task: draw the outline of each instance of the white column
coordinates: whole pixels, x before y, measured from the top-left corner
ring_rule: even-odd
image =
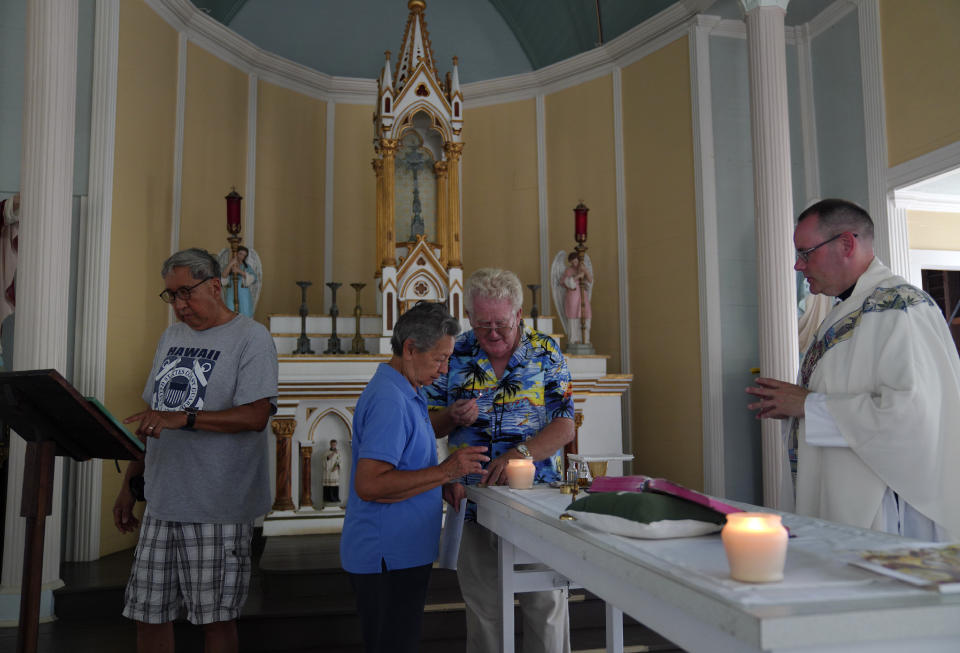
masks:
[[[25,84],[23,108],[23,145],[21,165],[22,226],[20,231],[17,282],[17,332],[14,349],[14,363],[17,370],[53,368],[65,373],[67,358],[67,320],[71,222],[71,201],[73,174],[78,12],[76,3],[57,0],[28,0],[27,8]],[[22,577],[24,530],[25,521],[20,515],[25,444],[18,435],[11,438],[5,524],[5,535],[0,594],[18,594]],[[59,585],[61,465],[58,461],[53,494],[53,514],[47,519],[43,565],[43,589],[48,591]],[[41,615],[51,606],[43,603]]]
[[[334,277],[335,236],[334,221],[335,176],[334,172],[336,139],[336,103],[332,100],[327,101],[325,131],[326,146],[325,159],[324,224],[324,261],[323,266],[324,282],[322,290],[323,296],[323,309],[327,311],[332,304],[333,295],[331,289],[325,284],[336,281]]]
[[[878,0],[859,0],[857,17],[859,30],[860,63],[862,84],[868,191],[868,210],[875,224],[874,245],[876,254],[893,269],[901,274],[907,271],[906,266],[899,271],[893,264],[895,258],[902,257],[904,264],[908,255],[907,232],[898,233],[888,217],[887,182],[888,157],[886,135],[879,11]]]
[[[77,316],[73,383],[84,396],[97,396],[102,402],[105,389],[106,338],[114,159],[119,29],[119,0],[97,0],[96,4],[88,204],[86,218],[81,225],[78,262]],[[66,519],[65,561],[87,561],[100,558],[101,493],[102,463],[99,459],[83,462],[69,461]]]
[[[792,244],[793,217],[784,22],[787,0],[741,0],[746,14],[750,85],[751,128],[753,151],[757,260],[757,277],[759,301],[759,346],[761,375],[791,381],[796,378],[798,363],[798,343],[795,275],[793,268],[795,256]],[[762,432],[764,505],[779,508],[784,449],[779,421],[763,420]]]
[[[719,277],[718,226],[714,139],[711,103],[711,74],[709,52],[709,35],[720,19],[700,15],[690,27],[689,38],[691,82],[692,122],[695,166],[694,171],[696,199],[698,250],[698,278],[700,321],[701,389],[703,444],[703,474],[704,488],[707,493],[718,496],[725,496],[725,468],[723,422],[723,399],[721,319]]]
[[[911,279],[910,262],[910,255],[908,243],[908,235],[907,212],[905,208],[897,207],[893,199],[893,193],[889,193],[886,205],[887,229],[890,247],[887,261],[880,257],[891,269],[895,273],[909,280]]]
[[[541,299],[540,303],[541,315],[553,315],[560,317],[560,307],[551,307],[551,291],[550,262],[548,216],[546,145],[546,121],[545,98],[544,94],[538,94],[535,99],[536,105],[536,120],[538,195],[538,234],[539,238]],[[625,236],[621,236],[621,240],[625,240]]]

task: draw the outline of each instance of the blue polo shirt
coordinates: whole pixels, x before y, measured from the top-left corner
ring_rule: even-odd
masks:
[[[399,470],[417,470],[437,465],[436,439],[429,419],[425,398],[402,375],[387,364],[381,364],[361,395],[354,412],[350,490],[341,540],[341,560],[344,570],[353,573],[381,573],[381,558],[389,570],[407,568],[429,564],[437,558],[442,516],[442,499],[440,486],[396,503],[369,502],[359,499],[355,489],[357,462],[361,458],[385,461]]]

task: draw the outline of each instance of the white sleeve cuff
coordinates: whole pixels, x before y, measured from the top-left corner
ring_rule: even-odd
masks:
[[[826,447],[850,447],[842,435],[837,424],[828,411],[826,404],[826,395],[822,393],[809,393],[804,401],[805,439],[808,445]]]

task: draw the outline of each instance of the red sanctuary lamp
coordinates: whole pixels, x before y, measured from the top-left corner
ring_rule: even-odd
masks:
[[[241,228],[241,207],[242,197],[233,186],[231,191],[225,198],[227,206],[227,230],[229,234],[228,241],[230,245],[231,255],[231,261],[236,258],[239,244],[241,240],[239,235]],[[233,293],[233,305],[235,310],[239,312],[239,270],[234,270],[231,274],[231,281]]]
[[[574,208],[575,224],[575,240],[579,243],[585,242],[587,238],[587,220],[589,209],[582,201]]]
[[[575,239],[577,243],[575,250],[580,271],[583,269],[585,253],[588,249],[585,244],[587,237],[587,220],[589,209],[581,200],[574,209],[575,231]],[[580,343],[586,343],[586,319],[580,319],[581,337]],[[584,308],[586,299],[584,295],[584,289],[582,283],[580,285],[580,306]]]

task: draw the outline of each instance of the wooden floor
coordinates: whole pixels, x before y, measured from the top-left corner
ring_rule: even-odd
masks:
[[[358,653],[363,650],[349,580],[339,565],[339,535],[313,535],[262,539],[254,550],[255,560],[249,596],[238,624],[242,652],[297,652]],[[40,626],[38,653],[126,653],[136,650],[136,626],[121,615],[123,592],[132,560],[132,549],[89,563],[64,563],[61,574],[66,586],[55,593],[57,620]],[[465,650],[465,619],[463,605],[454,571],[436,569],[432,575],[424,618],[422,653],[454,653]],[[604,650],[603,603],[583,591],[574,591],[570,599],[571,635],[574,650],[582,653]],[[627,618],[624,630],[627,653],[642,651],[682,653],[680,649],[650,630]],[[183,621],[175,623],[177,652],[203,651],[201,630]],[[0,653],[15,651],[17,628],[0,628]]]

